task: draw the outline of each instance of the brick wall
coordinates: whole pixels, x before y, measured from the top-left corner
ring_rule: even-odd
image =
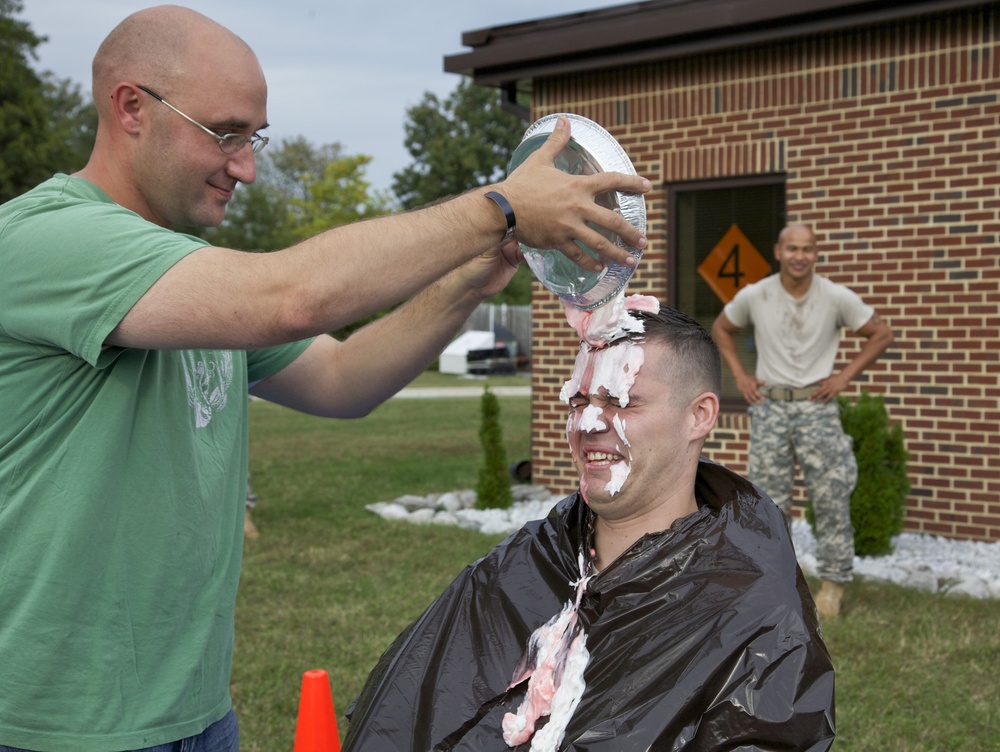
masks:
[[[813,224],[823,253],[817,271],[853,288],[886,319],[898,338],[891,351],[852,385],[849,396],[862,389],[884,396],[892,421],[902,424],[911,459],[906,530],[970,539],[1000,540],[1000,241],[1000,15],[994,2],[977,9],[793,41],[567,78],[536,81],[533,117],[561,111],[575,112],[599,122],[614,134],[655,189],[647,197],[649,248],[629,289],[669,301],[666,186],[672,182],[763,174],[785,174],[788,218]],[[567,458],[564,409],[558,391],[571,371],[578,344],[555,297],[536,284],[533,296],[533,479],[559,493],[575,489],[576,476]],[[705,453],[738,471],[745,472],[749,419],[743,412],[723,414]],[[841,350],[842,360],[857,351],[858,339],[846,333]]]

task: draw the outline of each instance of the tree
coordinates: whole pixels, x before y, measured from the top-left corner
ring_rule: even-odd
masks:
[[[862,556],[881,556],[893,552],[892,538],[903,529],[907,495],[910,488],[907,471],[908,453],[905,447],[902,428],[899,424],[891,424],[882,396],[862,392],[853,406],[844,396],[838,397],[844,430],[853,440],[858,469],[858,480],[850,501],[851,519],[855,529],[855,553]]]
[[[56,80],[49,74],[37,74],[30,63],[37,59],[36,48],[46,40],[34,34],[27,23],[13,18],[24,9],[19,0],[0,0],[0,202],[13,198],[59,171],[73,171],[82,167],[90,150],[96,130],[96,114],[92,104],[85,104],[77,86]]]
[[[476,507],[480,509],[501,508],[510,508],[513,502],[511,490],[511,479],[508,471],[506,451],[503,440],[498,398],[486,387],[481,399],[481,421],[479,435],[483,451],[483,460],[479,470],[476,491],[477,496]]]
[[[343,156],[340,144],[314,145],[302,136],[269,146],[256,156],[257,178],[253,184],[239,186],[227,209],[225,220],[216,228],[179,228],[198,235],[214,245],[249,251],[271,251],[285,248],[327,229],[388,213],[392,205],[388,196],[371,190],[370,184],[364,179],[364,172],[371,159],[368,155]],[[382,314],[374,314],[333,333],[341,339]],[[345,248],[343,253],[363,253],[363,249]]]
[[[501,108],[501,94],[496,90],[474,84],[464,76],[454,91],[443,102],[428,91],[421,102],[407,111],[408,120],[405,125],[405,146],[416,162],[394,175],[393,190],[403,208],[411,209],[500,180],[505,176],[508,163],[525,130],[525,122]],[[530,304],[532,273],[523,264],[506,288],[491,299],[494,303]]]
[[[79,85],[69,80],[58,80],[47,73],[43,75],[45,96],[49,110],[50,132],[53,138],[55,155],[53,171],[58,170],[68,173],[75,172],[85,166],[93,148],[96,135],[98,118],[96,108],[89,96],[85,95]]]
[[[301,175],[306,197],[292,200],[293,212],[298,215],[297,231],[303,240],[329,227],[339,226],[388,213],[390,206],[389,199],[381,193],[372,193],[370,184],[364,178],[364,170],[371,160],[371,156],[359,155],[327,162],[320,170]]]
[[[364,155],[344,157],[339,144],[314,145],[301,136],[268,147],[256,156],[257,178],[253,184],[240,186],[231,201],[224,222],[219,226],[198,231],[201,236],[216,245],[244,250],[269,251],[287,247],[329,228],[387,213],[391,205],[387,196],[372,192],[363,171],[372,158]]]
[[[502,179],[513,151],[520,142],[526,125],[518,117],[501,109],[501,94],[496,90],[475,85],[467,78],[463,78],[455,90],[442,103],[434,93],[427,92],[419,104],[408,109],[404,144],[416,163],[394,175],[393,191],[404,208],[411,209]]]

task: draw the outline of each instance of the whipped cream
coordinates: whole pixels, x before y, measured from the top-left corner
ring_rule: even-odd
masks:
[[[592,311],[583,311],[564,303],[564,310],[568,320],[582,339],[571,378],[564,383],[559,397],[567,405],[575,395],[599,394],[617,400],[619,407],[626,407],[629,400],[629,391],[644,361],[644,351],[637,343],[628,340],[607,346],[627,335],[644,331],[644,323],[628,314],[633,310],[659,312],[659,302],[654,296],[632,295],[626,298],[623,291],[610,302]],[[602,408],[592,404],[581,411],[571,411],[565,431],[575,463],[579,460],[580,434],[607,429]],[[603,488],[613,496],[619,492],[628,478],[631,467],[631,451],[626,458],[610,466],[611,478]],[[627,449],[630,445],[625,434],[625,422],[616,414],[613,420],[615,431]],[[587,500],[590,479],[585,476],[580,481],[581,492]]]

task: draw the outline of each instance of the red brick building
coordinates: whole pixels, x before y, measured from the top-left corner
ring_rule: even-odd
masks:
[[[906,530],[960,538],[1000,540],[1000,40],[1000,2],[836,2],[820,0],[653,0],[462,34],[469,52],[446,57],[445,68],[507,92],[509,103],[529,121],[554,112],[576,112],[605,126],[627,150],[638,172],[654,182],[647,201],[649,247],[628,291],[651,294],[710,325],[724,303],[710,282],[737,285],[755,260],[767,274],[778,229],[788,220],[811,223],[820,238],[820,273],[855,290],[887,320],[897,338],[891,350],[851,385],[848,397],[862,390],[883,396],[892,420],[902,425],[910,458]],[[564,408],[557,396],[572,367],[579,344],[554,296],[536,284],[533,299],[533,479],[557,492],[575,488],[575,475],[567,457]],[[705,453],[739,471],[746,469],[749,417],[732,383],[727,383],[722,416]],[[858,340],[846,332],[841,358],[856,352]],[[711,250],[722,243],[714,268],[702,277]],[[743,235],[725,237],[735,224]]]

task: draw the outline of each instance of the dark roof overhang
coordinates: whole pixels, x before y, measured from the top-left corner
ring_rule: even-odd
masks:
[[[445,56],[444,71],[470,76],[476,83],[506,90],[510,102],[517,91],[530,92],[533,79],[606,69],[673,58],[906,19],[911,17],[991,4],[982,0],[881,0],[874,2],[846,2],[842,0],[650,0],[465,32],[461,42],[472,51]]]

